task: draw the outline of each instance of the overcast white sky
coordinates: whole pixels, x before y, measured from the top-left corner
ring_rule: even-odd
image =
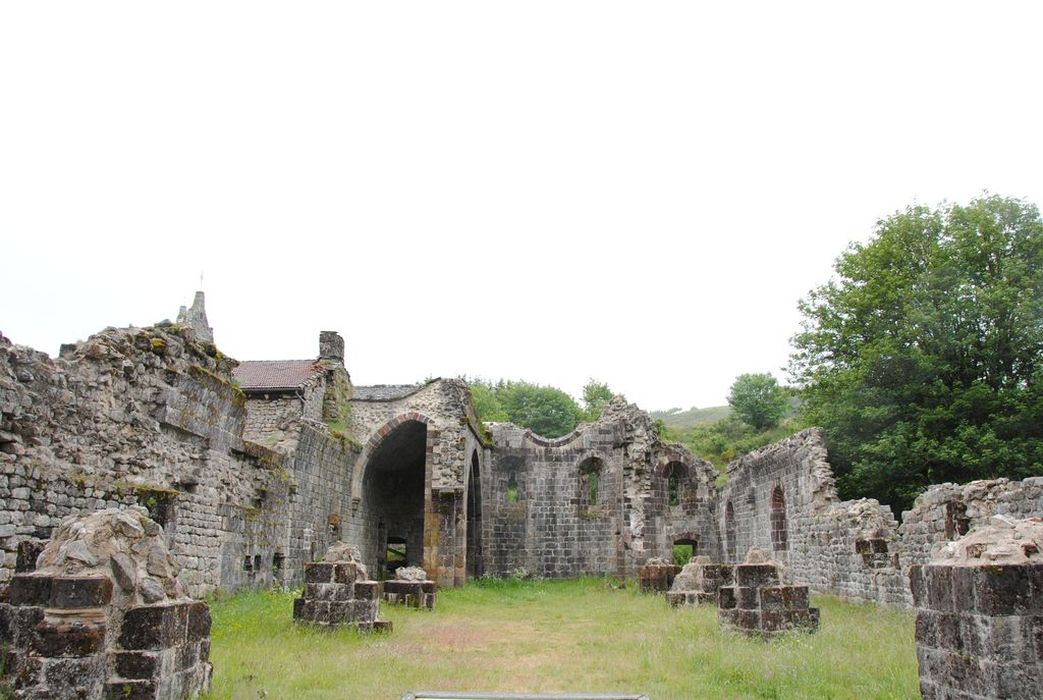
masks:
[[[966,201],[984,190],[1043,203],[1042,4],[994,2],[755,3],[555,2],[2,3],[0,13],[0,328],[11,340],[50,352],[109,325],[143,325],[174,316],[199,285],[200,271],[218,346],[239,360],[315,357],[319,330],[337,329],[346,337],[349,369],[356,384],[408,382],[458,374],[527,379],[577,393],[592,376],[648,409],[721,405],[736,374],[764,370],[783,378],[800,297],[829,278],[833,261],[850,241],[867,239],[876,220],[915,202]]]

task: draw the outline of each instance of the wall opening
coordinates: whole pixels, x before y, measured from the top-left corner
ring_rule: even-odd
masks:
[[[673,540],[673,561],[675,565],[683,566],[696,556],[698,548],[697,541],[694,537],[684,537]]]
[[[945,519],[944,523],[946,540],[954,540],[967,534],[970,528],[970,518],[966,516],[966,504],[959,501],[947,501],[944,507]]]
[[[785,500],[783,491],[781,486],[777,486],[772,490],[771,501],[771,513],[770,517],[772,546],[774,551],[784,551],[788,549],[788,535],[785,506]]]
[[[406,547],[407,547],[405,538],[399,537],[387,537],[384,558],[384,578],[393,578],[397,569],[407,565]]]
[[[519,490],[515,474],[512,470],[508,476],[506,495],[507,501],[509,503],[517,503],[519,499]]]
[[[579,464],[579,503],[583,506],[598,506],[601,473],[603,466],[602,459],[595,457],[589,457]]]
[[[410,420],[403,422],[388,433],[372,453],[365,467],[362,489],[364,501],[367,505],[370,522],[380,523],[371,532],[364,545],[364,555],[371,561],[376,560],[376,571],[382,571],[387,575],[400,565],[422,566],[423,548],[427,425],[423,422]],[[396,552],[401,550],[403,559],[389,559],[389,543],[394,543]]]
[[[675,461],[668,464],[665,471],[667,476],[667,496],[666,501],[669,506],[676,506],[681,504],[682,500],[682,493],[683,485],[687,477],[687,470],[684,464]]]
[[[479,460],[477,451],[473,451],[471,461],[470,472],[468,480],[467,507],[467,542],[466,555],[468,576],[475,578],[482,576],[484,572],[482,549],[482,508],[480,470]]]

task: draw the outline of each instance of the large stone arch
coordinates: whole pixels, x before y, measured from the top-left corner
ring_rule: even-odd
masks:
[[[418,412],[407,412],[393,418],[388,421],[371,435],[365,444],[356,462],[356,468],[353,473],[350,492],[353,504],[357,507],[362,497],[362,487],[365,473],[374,453],[391,433],[404,424],[410,422],[424,423],[427,428],[426,441],[426,447],[430,448],[436,436],[431,429],[433,423],[432,419]],[[425,453],[429,456],[425,465],[426,475],[426,488],[430,489],[430,449]]]

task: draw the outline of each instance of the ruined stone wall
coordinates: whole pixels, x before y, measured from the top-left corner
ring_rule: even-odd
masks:
[[[435,380],[418,387],[356,387],[351,403],[351,433],[363,447],[353,474],[351,488],[352,516],[361,537],[358,543],[366,565],[378,570],[382,547],[379,530],[368,513],[364,489],[367,468],[386,438],[408,423],[423,423],[425,427],[422,545],[423,549],[423,566],[441,586],[460,585],[466,581],[467,559],[468,481],[472,461],[478,460],[481,472],[484,467],[484,446],[466,383],[459,380]]]
[[[904,548],[903,563],[907,566],[927,564],[934,548],[940,544],[958,539],[972,530],[989,523],[990,518],[995,515],[1023,518],[1043,515],[1043,477],[1033,477],[1020,481],[1004,479],[974,481],[963,485],[947,483],[931,486],[926,492],[917,498],[912,509],[903,513],[903,522],[899,530]]]
[[[1018,482],[1005,479],[933,486],[917,499],[912,510],[905,512],[900,526],[889,508],[872,499],[838,501],[821,429],[810,429],[734,461],[728,468],[729,479],[723,490],[718,521],[727,562],[741,561],[749,547],[761,547],[788,564],[788,574],[793,580],[848,599],[908,606],[912,603],[908,580],[909,567],[927,563],[934,549],[988,523],[993,514],[1026,517],[1043,515],[1043,476]],[[781,492],[784,505],[779,516],[778,501],[776,490]],[[779,534],[779,525],[784,525],[785,536]]]
[[[477,437],[478,423],[472,407],[468,388],[463,381],[438,379],[418,387],[412,392],[386,399],[372,399],[355,397],[352,401],[352,433],[363,445],[394,419],[408,414],[416,413],[430,420],[428,430],[435,435],[431,445],[430,488],[437,490],[459,490],[463,485],[473,452],[482,447]]]
[[[512,424],[491,424],[494,445],[484,478],[484,546],[487,573],[507,576],[517,572],[550,577],[564,577],[588,574],[632,574],[651,556],[670,558],[675,535],[698,541],[698,551],[719,555],[719,544],[713,517],[715,505],[714,467],[661,442],[648,415],[618,399],[608,406],[598,423],[581,426],[569,435],[550,441]],[[667,505],[666,465],[682,464],[677,505]],[[597,472],[596,503],[592,502],[591,473]]]
[[[0,547],[5,551],[0,580],[9,580],[14,568],[17,545],[25,539],[44,539],[61,518],[88,510],[137,503],[147,506],[164,528],[172,551],[185,568],[181,578],[195,596],[219,587],[234,588],[245,583],[228,561],[242,562],[254,540],[269,540],[272,534],[233,515],[236,509],[253,509],[263,502],[273,475],[262,448],[242,442],[245,398],[228,380],[232,362],[188,331],[173,325],[146,329],[108,329],[75,346],[66,346],[58,359],[12,344],[0,335],[0,476]]]
[[[871,499],[842,502],[838,499],[821,429],[812,428],[745,456],[727,465],[728,480],[722,491],[718,521],[724,544],[725,560],[737,564],[753,546],[770,552],[777,561],[786,562],[790,578],[818,590],[836,594],[849,599],[908,604],[908,586],[899,558],[897,524],[889,508]]]

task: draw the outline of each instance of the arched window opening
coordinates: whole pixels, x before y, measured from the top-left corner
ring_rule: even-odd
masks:
[[[506,495],[507,503],[517,503],[519,499],[519,490],[515,474],[512,470],[508,476]]]
[[[585,460],[580,464],[579,471],[579,476],[580,502],[586,506],[594,506],[598,505],[599,499],[600,478],[603,465],[602,460],[596,457],[592,457]]]
[[[783,551],[788,549],[788,537],[784,494],[781,486],[776,486],[772,492],[771,501],[771,514],[770,518],[771,526],[771,537],[773,550],[778,551]]]
[[[679,462],[671,462],[667,467],[666,471],[667,477],[667,502],[669,506],[675,506],[680,505],[682,498],[682,483],[686,477],[687,471],[684,465]]]

